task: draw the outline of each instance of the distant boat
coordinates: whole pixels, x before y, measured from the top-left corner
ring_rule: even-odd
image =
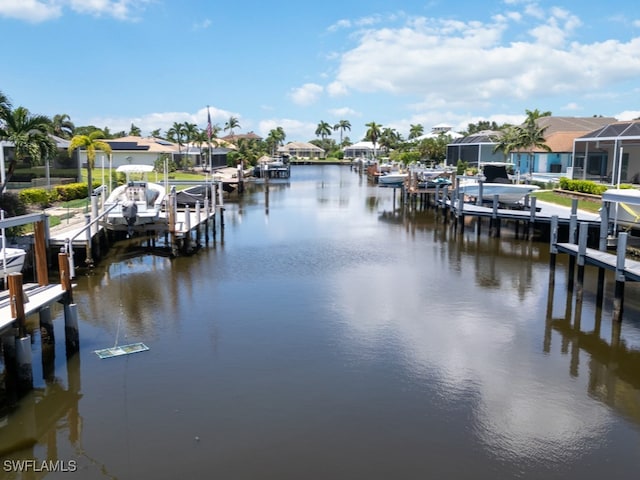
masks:
[[[153,171],[153,167],[149,165],[122,165],[115,171],[126,173],[126,183],[114,189],[105,202],[104,209],[108,211],[106,218],[106,227],[115,227],[124,225],[131,227],[144,224],[155,223],[159,218],[166,195],[165,188],[159,184],[147,181],[146,176],[149,172]],[[143,176],[143,180],[132,180],[133,174],[139,174]]]
[[[385,186],[401,186],[408,177],[408,173],[391,172],[389,173],[384,173],[378,176],[378,184]]]

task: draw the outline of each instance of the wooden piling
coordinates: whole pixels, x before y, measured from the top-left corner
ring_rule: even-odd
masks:
[[[16,377],[18,394],[22,395],[33,389],[33,373],[32,362],[31,339],[30,335],[26,334],[15,339],[16,345],[16,365],[17,379]]]
[[[618,236],[615,276],[616,281],[615,286],[613,306],[613,321],[620,322],[622,318],[624,304],[625,268],[627,241],[628,232],[621,232]]]
[[[77,304],[65,304],[64,307],[65,335],[66,357],[68,358],[79,351],[79,331],[78,327]]]
[[[44,221],[39,221],[34,223],[34,239],[35,243],[34,246],[35,252],[36,274],[37,283],[41,286],[44,286],[48,284],[48,269],[47,262],[46,241],[45,237],[46,227]]]
[[[9,294],[11,309],[11,315],[15,320],[15,324],[18,330],[17,334],[19,338],[27,335],[26,324],[26,320],[24,308],[24,303],[25,303],[22,278],[23,279],[22,273],[10,273],[8,277]]]

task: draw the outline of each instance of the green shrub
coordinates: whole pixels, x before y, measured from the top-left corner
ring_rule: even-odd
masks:
[[[26,204],[31,205],[38,205],[42,208],[48,207],[57,200],[57,194],[55,190],[50,191],[50,192],[42,188],[27,188],[20,191],[18,195],[21,200]]]
[[[593,181],[587,180],[575,180],[564,177],[560,178],[560,188],[564,190],[573,191],[579,193],[591,194],[596,195],[600,195],[609,188],[607,185],[599,184]]]
[[[55,191],[57,195],[57,201],[67,201],[84,198],[88,196],[87,183],[70,183],[72,184],[56,185],[55,187]],[[93,182],[93,188],[99,187],[100,183],[98,182]]]

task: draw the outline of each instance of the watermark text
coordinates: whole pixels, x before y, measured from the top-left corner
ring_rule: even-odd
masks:
[[[5,472],[71,472],[75,472],[78,468],[76,459],[67,461],[61,460],[46,460],[24,459],[22,460],[4,460],[2,467]]]

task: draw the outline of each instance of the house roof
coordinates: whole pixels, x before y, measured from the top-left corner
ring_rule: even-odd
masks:
[[[590,132],[580,137],[580,140],[622,140],[626,139],[631,140],[636,140],[640,139],[640,120],[635,120],[631,121],[624,121],[612,123]]]
[[[462,137],[456,138],[448,145],[459,144],[479,144],[496,143],[494,138],[502,136],[502,132],[489,130],[484,130],[474,134]]]
[[[104,141],[108,143],[114,151],[145,151],[155,153],[169,153],[178,151],[178,145],[163,139],[152,137],[128,136],[112,139],[105,139]]]
[[[540,117],[535,121],[539,128],[545,128],[545,135],[550,135],[557,132],[589,132],[618,121],[613,117],[572,117],[548,116],[546,117]]]
[[[349,149],[368,149],[373,150],[374,148],[373,142],[367,141],[362,141],[355,143],[344,148],[344,150]]]
[[[228,142],[236,142],[240,139],[250,139],[263,140],[261,139],[263,138],[256,134],[253,131],[246,133],[238,133],[230,134],[219,138],[221,139]]]
[[[581,132],[556,132],[545,137],[545,144],[550,148],[552,152],[572,152],[574,139],[578,137]],[[543,152],[547,151],[540,147],[522,151],[539,152]]]
[[[305,142],[290,142],[283,146],[278,148],[278,151],[302,150],[307,150],[323,152],[325,150],[311,143]]]

